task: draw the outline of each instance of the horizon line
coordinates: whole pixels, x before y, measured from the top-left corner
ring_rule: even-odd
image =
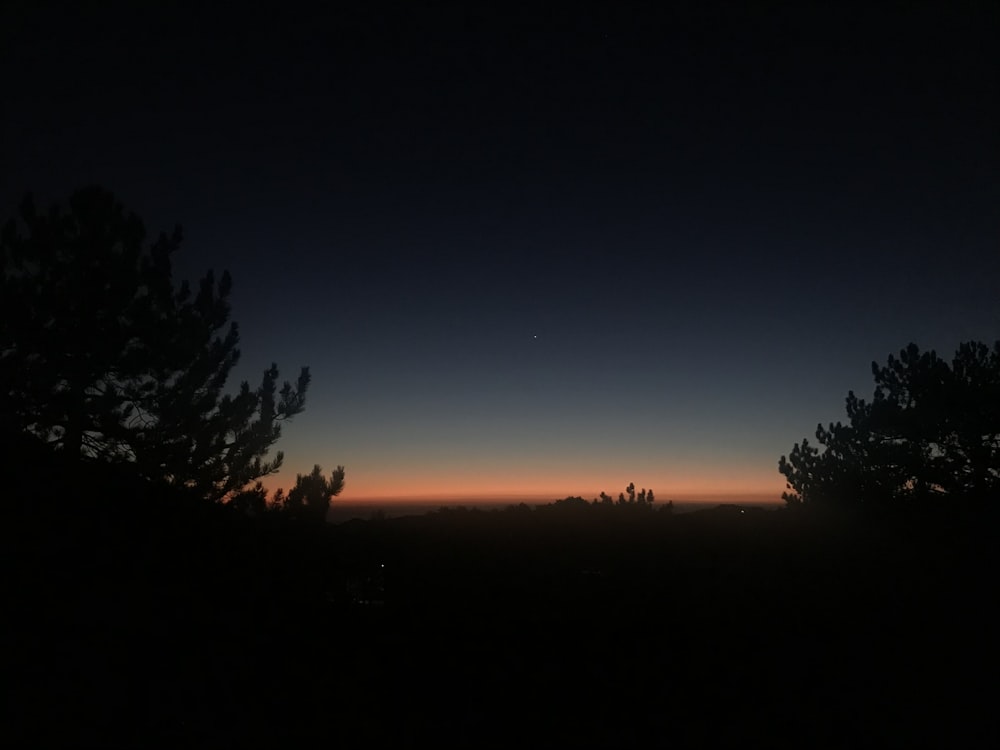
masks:
[[[438,493],[398,495],[394,494],[376,495],[355,498],[340,496],[332,499],[331,506],[382,504],[388,505],[401,504],[458,504],[462,503],[479,504],[491,504],[531,502],[538,503],[554,502],[569,497],[584,497],[581,495],[532,492],[498,492],[496,493]],[[699,504],[742,501],[764,504],[780,504],[784,503],[780,496],[772,492],[713,492],[709,493],[683,492],[655,498],[653,505],[665,504],[669,502]]]

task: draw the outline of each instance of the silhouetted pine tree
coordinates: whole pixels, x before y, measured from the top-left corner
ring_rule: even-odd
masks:
[[[870,403],[849,392],[846,401],[848,422],[817,426],[815,446],[805,439],[779,460],[779,470],[787,479],[789,492],[782,494],[788,504],[812,503],[880,505],[909,500],[953,496],[983,500],[1000,491],[1000,340],[991,348],[980,342],[962,343],[950,365],[933,351],[921,353],[915,343],[902,350],[898,359],[890,355],[886,366],[871,363],[876,386]]]
[[[339,495],[345,484],[345,468],[339,465],[331,474],[329,478],[324,477],[320,466],[316,465],[309,475],[297,474],[295,486],[289,491],[286,499],[282,494],[276,495],[276,500],[283,503],[283,509],[293,517],[297,518],[320,521],[325,520],[332,497]]]
[[[192,488],[211,500],[225,498],[258,478],[276,471],[283,461],[279,451],[271,461],[264,458],[280,434],[280,422],[302,411],[309,382],[308,368],[303,367],[294,388],[288,381],[278,390],[278,368],[272,364],[255,390],[245,381],[235,395],[222,392],[239,357],[237,324],[229,322],[231,277],[207,272],[194,295],[186,281],[175,290],[170,259],[181,243],[180,228],[147,246],[144,224],[102,188],[87,188],[72,194],[67,213],[54,205],[46,214],[37,211],[30,196],[23,201],[18,219],[7,222],[0,236],[0,383],[0,416],[12,432],[34,436],[71,465],[94,460],[125,463],[147,478]]]

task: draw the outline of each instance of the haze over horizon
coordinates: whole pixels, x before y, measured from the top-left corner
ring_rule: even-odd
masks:
[[[657,500],[754,495],[779,501],[784,485],[776,461],[821,422],[843,420],[847,390],[871,397],[871,365],[912,342],[949,358],[961,341],[1000,339],[1000,163],[996,5],[971,3],[958,9],[918,3],[896,10],[817,6],[677,7],[635,15],[582,5],[575,15],[415,9],[384,17],[362,11],[280,12],[72,7],[57,15],[43,3],[1,11],[0,66],[8,83],[0,126],[0,208],[6,220],[29,189],[44,206],[85,184],[102,184],[145,220],[150,236],[181,223],[186,238],[175,260],[175,277],[196,279],[210,268],[231,270],[243,358],[234,379],[255,382],[273,360],[289,380],[306,364],[314,376],[304,412],[284,427],[285,467],[264,484],[287,489],[314,465],[348,470],[342,502],[460,497],[615,497],[630,482],[655,490]]]

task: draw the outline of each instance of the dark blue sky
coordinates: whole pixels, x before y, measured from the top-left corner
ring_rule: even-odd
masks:
[[[315,376],[306,412],[285,429],[286,468],[273,487],[318,464],[347,466],[348,497],[599,493],[634,481],[666,498],[705,493],[781,493],[777,458],[821,422],[841,418],[847,389],[871,393],[870,363],[912,342],[950,354],[961,340],[1000,338],[999,13],[995,3],[906,4],[889,11],[793,3],[746,7],[695,3],[652,15],[579,7],[572,15],[414,9],[406,13],[179,10],[172,4],[59,15],[41,3],[5,10],[0,26],[4,103],[0,126],[0,204],[6,217],[27,189],[47,203],[91,182],[108,186],[155,231],[182,223],[187,241],[176,261],[181,276],[194,277],[210,267],[231,269],[244,356],[238,377],[254,380],[272,359],[290,376],[307,363]]]

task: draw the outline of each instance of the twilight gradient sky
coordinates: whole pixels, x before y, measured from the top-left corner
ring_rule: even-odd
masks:
[[[6,218],[26,189],[48,203],[89,182],[108,186],[156,232],[181,222],[187,240],[175,263],[182,278],[228,267],[234,275],[234,318],[241,324],[243,359],[236,379],[256,380],[273,359],[290,378],[306,363],[314,375],[306,412],[284,428],[285,469],[268,484],[286,487],[315,464],[347,466],[346,500],[394,497],[454,498],[617,494],[630,480],[665,499],[753,493],[777,500],[784,486],[776,461],[819,423],[842,418],[845,392],[871,393],[870,363],[912,342],[950,354],[961,340],[1000,338],[1000,119],[998,115],[1000,12],[996,3],[905,3],[889,11],[795,4],[678,4],[653,16],[580,3],[572,16],[534,10],[516,16],[466,8],[457,14],[418,6],[403,16],[353,10],[302,13],[123,4],[60,15],[41,2],[0,10],[0,70],[5,81],[0,129],[0,205]]]

